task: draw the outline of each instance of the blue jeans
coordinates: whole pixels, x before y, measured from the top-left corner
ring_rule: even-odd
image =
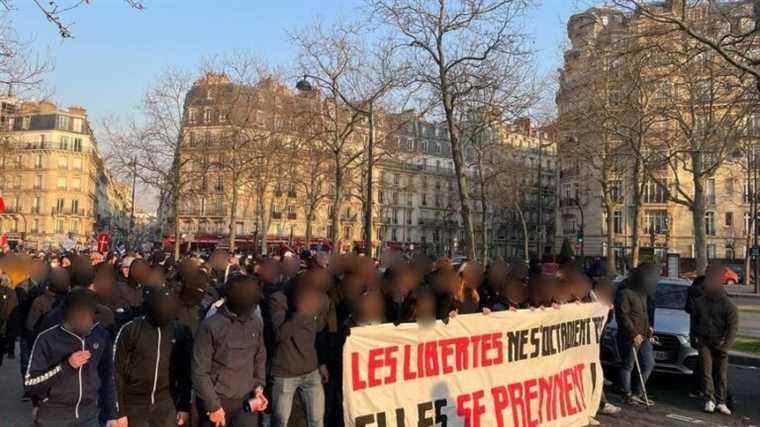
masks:
[[[622,337],[618,337],[618,347],[622,361],[622,365],[620,371],[620,384],[622,391],[626,394],[639,394],[642,390],[642,386],[640,382],[638,374],[634,375],[635,365],[635,361],[633,355],[634,348],[632,340]],[[654,367],[654,354],[651,341],[645,339],[639,347],[637,352],[641,373],[644,383],[646,383]]]
[[[324,427],[325,400],[323,387],[319,370],[315,370],[310,373],[296,377],[279,377],[275,376],[273,380],[272,397],[273,402],[272,411],[272,427],[287,427],[290,417],[296,391],[300,391],[306,410],[307,419],[309,427]]]

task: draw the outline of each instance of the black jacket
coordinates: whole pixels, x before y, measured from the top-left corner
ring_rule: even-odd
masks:
[[[263,337],[263,326],[261,320],[255,315],[240,317],[229,311],[226,306],[222,306],[216,313],[201,322],[194,341],[191,369],[193,387],[207,410],[212,412],[221,407],[221,399],[232,399],[241,401],[249,396],[257,386],[265,384],[266,352]]]
[[[175,322],[159,328],[155,326],[145,317],[140,317],[122,326],[116,337],[114,345],[114,361],[117,407],[120,416],[124,415],[125,407],[132,405],[147,405],[173,398],[178,411],[189,412],[191,391],[190,370],[190,362],[192,347],[191,333],[188,328]]]
[[[650,317],[648,307],[648,296],[643,290],[633,287],[627,286],[617,292],[615,307],[615,315],[617,319],[619,335],[626,339],[631,339],[638,335],[641,335],[646,338],[651,337],[650,324]]]
[[[726,351],[731,348],[736,338],[738,327],[738,309],[722,289],[718,294],[712,294],[707,292],[702,296],[696,299],[692,310],[693,324],[693,335],[699,339],[708,339],[712,341],[722,342],[721,350]]]
[[[115,419],[116,411],[114,395],[112,344],[110,336],[106,330],[97,324],[85,338],[80,337],[59,324],[41,332],[34,341],[27,371],[24,378],[25,390],[40,400],[40,413],[45,413],[47,418],[58,418],[65,420],[84,418],[94,415],[100,410],[104,413],[106,419]],[[84,350],[91,351],[91,359],[79,369],[72,368],[68,362],[70,354]]]
[[[311,316],[296,312],[291,308],[294,304],[289,302],[284,292],[279,292],[272,295],[270,301],[275,339],[275,347],[271,362],[272,368],[272,375],[280,377],[295,377],[309,373],[317,369],[319,365],[326,364],[329,356],[329,340],[327,334],[327,320],[329,308],[329,298],[324,296],[324,310],[315,315]]]
[[[57,295],[51,291],[47,290],[43,294],[38,296],[33,300],[29,311],[26,317],[25,328],[28,335],[35,336],[41,331],[40,327],[44,317],[55,308],[61,305],[66,296],[62,295]],[[59,321],[55,323],[60,323],[60,319]]]

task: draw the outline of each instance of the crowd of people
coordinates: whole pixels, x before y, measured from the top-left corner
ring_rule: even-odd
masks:
[[[165,254],[37,254],[29,263],[30,278],[15,288],[0,286],[0,327],[3,355],[14,355],[17,341],[25,396],[32,401],[34,419],[41,426],[113,427],[206,426],[258,426],[265,421],[273,426],[342,426],[342,348],[352,327],[384,323],[446,321],[455,315],[524,309],[561,310],[562,304],[598,301],[608,304],[619,325],[618,342],[624,360],[619,385],[629,405],[650,405],[642,387],[654,365],[652,288],[656,286],[660,271],[649,263],[639,266],[617,292],[609,277],[590,277],[568,261],[549,274],[539,264],[507,263],[498,258],[484,268],[473,261],[454,266],[448,258],[433,260],[425,256],[388,258],[380,264],[364,256],[289,251],[276,258],[231,254],[221,248],[208,255],[192,254],[177,261]],[[712,320],[723,301],[715,291],[710,273],[702,282],[702,292],[691,297],[695,342],[701,352],[704,368],[718,367],[721,374],[715,388],[705,375],[701,390],[720,410],[725,401],[725,349],[734,339]],[[613,415],[621,410],[603,398],[599,412]],[[640,363],[640,375],[634,375],[634,362]]]

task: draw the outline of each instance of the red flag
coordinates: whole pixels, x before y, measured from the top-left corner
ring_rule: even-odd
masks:
[[[0,192],[0,213],[3,213],[5,210],[4,200],[2,194],[2,192]]]
[[[7,232],[6,232],[2,234],[2,237],[0,237],[0,248],[5,247],[8,242],[8,239],[9,237]]]

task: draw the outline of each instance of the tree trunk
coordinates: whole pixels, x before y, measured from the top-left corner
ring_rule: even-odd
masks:
[[[331,220],[331,226],[330,237],[333,248],[334,251],[340,249],[338,240],[339,236],[339,219],[342,195],[343,177],[343,172],[341,169],[340,160],[338,156],[336,156],[335,163],[336,168],[335,173],[335,184],[334,193],[333,208],[330,220]]]
[[[641,160],[637,155],[636,157],[633,174],[633,180],[632,185],[633,189],[632,206],[633,221],[631,229],[631,268],[637,267],[639,263],[640,257],[641,201],[641,189],[643,184],[641,172]]]
[[[610,203],[605,206],[607,217],[607,231],[606,240],[607,246],[606,263],[607,275],[611,277],[616,276],[616,259],[614,249],[614,239],[615,235],[614,224],[614,206]]]
[[[173,209],[172,213],[174,224],[174,257],[175,261],[179,261],[181,253],[179,214],[180,210],[179,204],[180,200],[181,182],[180,164],[181,164],[180,154],[181,142],[183,139],[181,132],[175,148],[172,170],[172,205]]]
[[[236,232],[235,228],[236,224],[235,220],[238,201],[238,191],[236,183],[236,179],[231,180],[233,185],[231,199],[230,213],[229,220],[229,249],[230,253],[234,253],[235,249],[236,236]]]
[[[314,211],[313,204],[308,208],[307,212],[305,228],[305,234],[306,246],[309,251],[311,247],[312,231],[312,227]]]
[[[529,264],[529,254],[528,256],[529,248],[529,239],[528,228],[521,208],[516,204],[515,206],[521,223],[523,234],[523,239],[524,261]]]
[[[706,211],[705,200],[704,177],[695,174],[694,179],[694,197],[692,206],[692,210],[694,233],[696,275],[704,275],[707,266],[706,229],[706,224],[705,219]]]
[[[481,236],[483,248],[482,249],[482,261],[484,264],[488,262],[489,251],[488,244],[487,209],[486,194],[486,184],[483,176],[482,159],[479,165],[479,178],[481,198]]]

